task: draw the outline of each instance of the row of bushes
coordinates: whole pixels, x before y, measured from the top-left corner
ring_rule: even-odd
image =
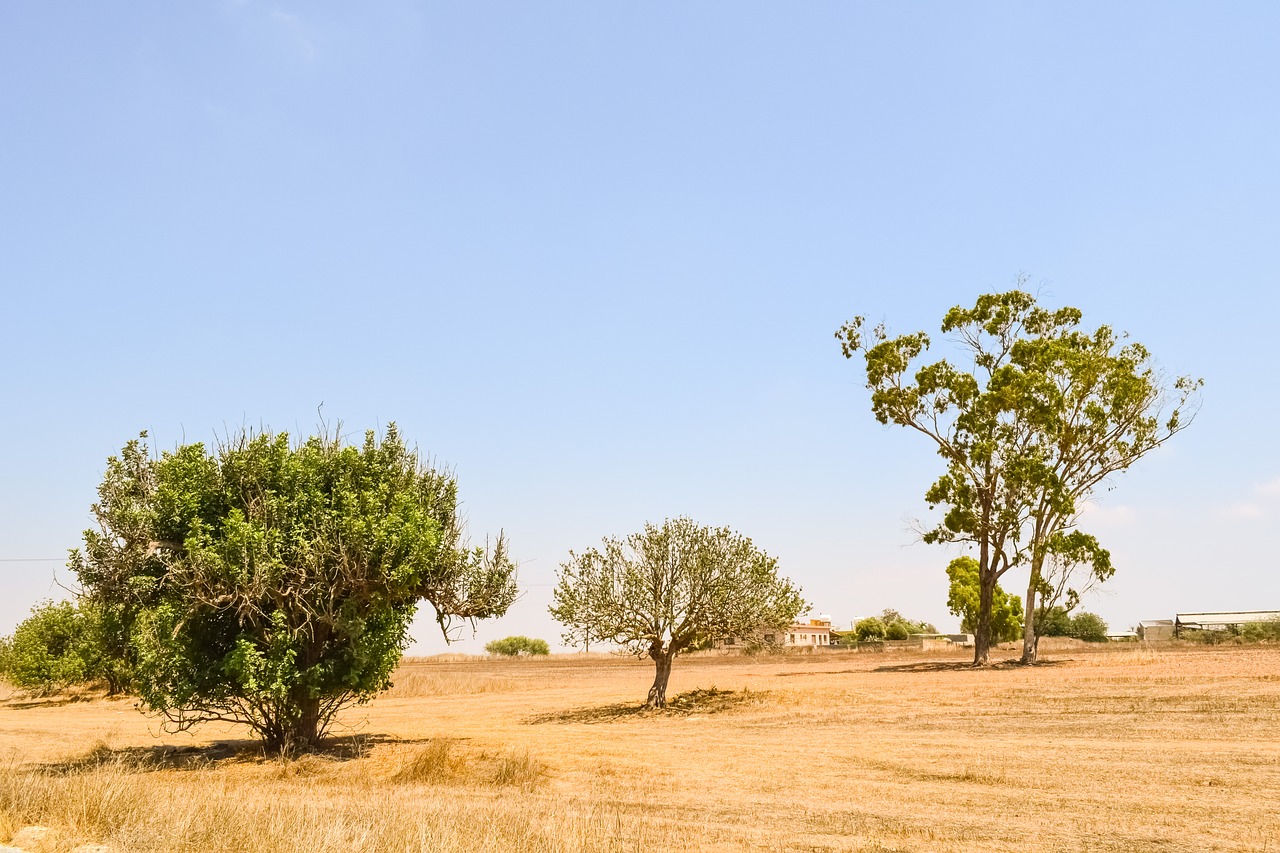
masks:
[[[1103,642],[1107,640],[1109,629],[1107,623],[1097,614],[1083,611],[1073,615],[1060,607],[1055,607],[1044,613],[1038,614],[1037,625],[1039,635],[1046,637],[1068,637],[1090,642]]]
[[[938,630],[930,623],[906,619],[897,610],[887,609],[879,616],[868,617],[859,621],[854,625],[851,639],[861,642],[888,640],[905,640],[914,634],[935,634]]]

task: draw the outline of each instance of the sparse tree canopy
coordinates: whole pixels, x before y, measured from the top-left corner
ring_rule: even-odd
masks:
[[[1151,367],[1148,352],[1138,344],[1127,344],[1107,326],[1090,333],[1080,330],[1081,312],[1071,307],[1052,311],[1039,307],[1031,294],[1018,290],[979,297],[973,308],[953,307],[940,327],[959,341],[964,355],[959,367],[945,360],[912,368],[931,345],[925,332],[891,338],[881,326],[867,333],[863,317],[856,318],[835,333],[847,358],[863,354],[873,413],[883,423],[907,427],[927,437],[947,467],[924,496],[930,507],[947,507],[941,522],[924,533],[926,543],[967,543],[976,547],[979,585],[975,626],[975,665],[987,662],[992,634],[993,593],[1000,578],[1014,566],[1031,564],[1026,620],[1030,626],[1047,544],[1075,521],[1081,500],[1109,474],[1120,471],[1185,427],[1200,382],[1183,377],[1165,385]]]
[[[335,432],[292,444],[286,434],[241,432],[209,453],[202,444],[185,445],[154,459],[141,439],[132,441],[109,463],[93,510],[100,529],[86,531],[84,551],[73,553],[72,564],[89,599],[118,615],[142,702],[180,730],[210,719],[248,724],[275,750],[316,744],[340,708],[366,700],[387,687],[420,599],[431,603],[443,628],[452,618],[475,619],[503,613],[515,596],[514,569],[501,536],[491,550],[463,546],[454,477],[423,464],[391,425],[381,441],[370,431],[361,446],[346,446]]]
[[[549,655],[550,651],[548,643],[544,640],[531,638],[523,636],[513,636],[486,643],[485,650],[489,654],[505,656],[532,655]]]
[[[741,637],[784,630],[805,607],[799,589],[777,573],[777,561],[756,548],[749,539],[726,528],[701,527],[688,518],[673,519],[622,539],[606,538],[600,547],[572,554],[562,566],[550,613],[566,627],[565,643],[573,645],[595,641],[617,645],[639,656],[647,655],[655,661],[656,675],[647,700],[651,707],[664,707],[672,659],[701,641],[726,637]]]

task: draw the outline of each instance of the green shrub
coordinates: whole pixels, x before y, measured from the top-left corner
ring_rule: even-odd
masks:
[[[12,637],[5,639],[3,658],[4,674],[15,686],[39,696],[46,696],[71,685],[85,683],[98,677],[100,654],[93,646],[93,630],[86,615],[73,603],[47,601],[34,608],[30,616],[17,626]]]
[[[854,633],[859,641],[875,641],[886,639],[887,627],[879,617],[868,617],[857,622],[854,627]]]
[[[548,655],[550,652],[548,644],[545,640],[531,638],[523,636],[512,636],[502,639],[493,641],[485,645],[485,651],[490,654],[507,656],[528,655]]]
[[[1108,632],[1108,625],[1099,615],[1087,612],[1081,612],[1070,618],[1070,628],[1068,636],[1084,641],[1095,642],[1101,642],[1106,641]]]
[[[912,632],[910,627],[905,623],[901,621],[894,621],[886,626],[885,631],[885,638],[888,640],[907,640]]]

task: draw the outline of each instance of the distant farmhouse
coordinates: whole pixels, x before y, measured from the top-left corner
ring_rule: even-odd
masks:
[[[799,620],[788,628],[785,640],[783,644],[789,646],[826,646],[831,644],[831,630],[832,620],[830,616],[825,614],[806,620]]]
[[[832,620],[830,616],[825,614],[806,618],[802,618],[786,628],[780,636],[776,634],[765,634],[755,639],[740,637],[729,637],[716,641],[713,646],[719,648],[755,645],[761,639],[765,645],[792,647],[801,646],[810,647],[831,645],[831,628]]]

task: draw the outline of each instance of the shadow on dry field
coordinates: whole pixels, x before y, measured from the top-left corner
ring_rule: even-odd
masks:
[[[113,767],[130,772],[185,771],[209,769],[238,763],[253,764],[280,761],[280,756],[266,753],[258,740],[240,738],[218,740],[199,745],[180,746],[169,744],[113,747],[102,741],[82,755],[57,761],[35,763],[32,767],[39,772],[57,775],[65,775],[88,772],[105,767]],[[405,746],[425,744],[430,738],[403,738],[385,734],[359,734],[326,738],[323,745],[292,757],[299,758],[304,754],[313,758],[336,762],[352,761],[368,757],[377,747],[390,744]]]
[[[876,667],[871,671],[885,673],[928,673],[951,672],[973,672],[979,670],[969,662],[943,661],[917,662]],[[1010,660],[995,662],[981,668],[982,671],[1002,671],[1063,666],[1072,662],[1068,659],[1042,659],[1033,664],[1024,664],[1017,660]]]
[[[641,705],[623,703],[601,706],[592,706],[526,717],[523,722],[530,724],[559,723],[603,723],[628,718],[641,718],[721,713],[739,707],[765,704],[769,699],[769,695],[761,692],[719,690],[713,687],[708,689],[695,689],[670,698],[666,708],[656,709]]]

